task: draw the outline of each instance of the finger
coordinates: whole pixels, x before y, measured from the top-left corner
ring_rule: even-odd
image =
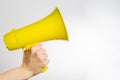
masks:
[[[40,49],[36,52],[39,56],[45,55],[46,54],[46,50],[44,48],[42,48]]]
[[[48,58],[48,54],[45,53],[43,56],[44,58]]]
[[[45,55],[39,56],[39,58],[41,61],[42,62],[46,61],[48,59],[48,55],[47,54]]]
[[[41,48],[43,49],[40,49],[35,53],[36,54],[32,56],[36,56],[39,60],[40,61],[43,59],[48,57],[48,56],[45,51],[45,49]]]
[[[42,48],[42,45],[40,44],[39,44],[35,45],[35,46],[31,48],[31,53],[36,53],[37,51],[38,50]]]
[[[48,60],[48,56],[47,55],[43,55],[41,58],[42,63],[43,62],[46,62]]]
[[[37,56],[43,60],[47,59],[48,58],[48,54],[44,53],[43,55],[39,55]]]
[[[46,59],[46,61],[45,59],[42,65],[44,66],[47,66],[50,61],[48,60],[50,59]]]
[[[30,50],[24,50],[25,55],[27,55],[31,53]]]

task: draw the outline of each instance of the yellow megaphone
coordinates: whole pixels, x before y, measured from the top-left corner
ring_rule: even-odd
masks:
[[[51,40],[58,40],[56,39],[68,40],[68,37],[64,22],[63,21],[63,20],[58,8],[56,8],[51,14],[41,20],[31,24],[23,27],[23,28],[18,29],[14,29],[10,32],[4,35],[4,40],[5,44],[9,51],[10,50],[15,50],[20,48],[24,48],[29,49],[36,44],[40,42]],[[46,71],[48,67],[47,66],[41,71],[44,72]]]

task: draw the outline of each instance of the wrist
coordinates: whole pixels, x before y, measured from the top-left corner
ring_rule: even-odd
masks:
[[[24,66],[20,66],[19,69],[23,72],[25,79],[29,79],[30,78],[34,75],[33,72],[28,69],[26,69],[28,68]]]

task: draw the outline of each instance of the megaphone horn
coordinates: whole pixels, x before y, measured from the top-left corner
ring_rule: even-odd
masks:
[[[19,29],[15,29],[8,33],[4,35],[4,41],[6,45],[6,47],[10,50],[15,50],[20,48],[24,48],[29,49],[35,44],[39,43],[40,42],[51,40],[58,40],[58,39],[62,40],[60,39],[64,40],[68,40],[68,37],[64,22],[63,21],[63,20],[58,8],[56,8],[51,14],[41,20],[38,21],[29,25],[25,26],[24,27]]]

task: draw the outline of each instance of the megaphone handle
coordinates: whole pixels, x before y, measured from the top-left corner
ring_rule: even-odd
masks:
[[[39,43],[35,43],[33,44],[29,44],[25,46],[25,49],[28,50],[32,48],[34,46],[38,44]]]
[[[30,44],[25,46],[26,50],[28,50],[34,46],[38,44],[39,43],[33,43],[35,44]],[[45,66],[42,70],[41,72],[43,73],[47,71],[48,67],[49,66]]]

